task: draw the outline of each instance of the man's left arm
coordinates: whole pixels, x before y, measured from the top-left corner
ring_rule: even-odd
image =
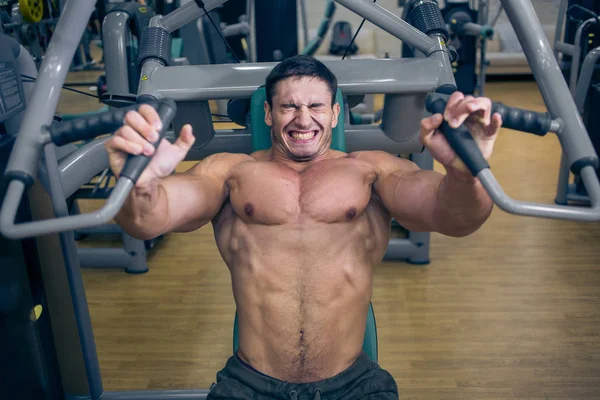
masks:
[[[378,177],[374,189],[382,204],[401,225],[412,231],[434,231],[450,236],[466,236],[476,231],[488,219],[493,207],[493,202],[477,178],[473,177],[464,164],[456,155],[438,129],[444,119],[449,122],[451,126],[456,127],[463,123],[468,127],[486,160],[491,156],[494,143],[502,122],[499,114],[491,115],[491,101],[486,98],[475,98],[455,93],[449,98],[444,116],[437,114],[422,120],[420,136],[423,143],[435,159],[446,168],[446,176],[434,171],[420,170],[416,164],[383,152],[370,152],[357,156],[373,163],[378,171]]]

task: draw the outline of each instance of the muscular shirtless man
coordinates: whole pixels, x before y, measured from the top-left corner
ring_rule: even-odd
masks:
[[[362,354],[364,329],[371,296],[374,269],[381,261],[388,245],[391,217],[410,230],[439,232],[446,235],[465,236],[477,230],[489,216],[493,203],[477,179],[471,176],[436,128],[442,123],[442,114],[422,119],[421,140],[448,173],[420,170],[411,162],[380,151],[364,151],[348,154],[330,149],[332,130],[338,123],[339,105],[334,100],[338,81],[324,64],[310,57],[298,56],[279,63],[266,79],[265,123],[272,128],[272,148],[252,154],[215,154],[204,159],[185,173],[171,174],[195,141],[190,125],[184,126],[175,144],[163,140],[116,220],[130,235],[145,240],[170,231],[191,232],[212,221],[217,246],[230,272],[239,318],[239,351],[229,359],[225,368],[220,372],[208,398],[218,399],[313,399],[398,398],[396,383],[390,374]],[[153,108],[145,106],[127,115],[124,126],[106,143],[112,170],[118,177],[128,154],[154,154],[148,141],[155,141],[160,122]],[[490,157],[501,120],[498,114],[492,116],[490,99],[452,94],[444,117],[454,125],[466,122],[486,158]]]

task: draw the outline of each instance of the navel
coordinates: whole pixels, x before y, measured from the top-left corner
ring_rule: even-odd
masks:
[[[346,214],[347,219],[351,220],[352,219],[355,217],[357,212],[355,207],[353,207],[349,209]]]
[[[253,215],[254,211],[253,205],[251,203],[247,203],[244,207],[244,213],[245,211],[246,215],[251,216]]]

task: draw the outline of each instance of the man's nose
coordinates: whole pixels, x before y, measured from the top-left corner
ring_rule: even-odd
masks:
[[[299,125],[303,127],[309,127],[312,121],[312,117],[311,112],[308,106],[303,105],[297,109],[296,116],[296,120]]]

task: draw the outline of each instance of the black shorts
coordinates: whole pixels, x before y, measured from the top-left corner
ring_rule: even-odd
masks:
[[[364,352],[352,366],[335,376],[321,381],[310,383],[290,383],[281,381],[261,373],[242,361],[236,354],[227,361],[225,368],[217,373],[217,382],[213,384],[207,398],[208,400],[227,399],[246,399],[261,400],[265,399],[300,400],[359,399],[367,399],[398,400],[397,386],[393,377],[376,363],[372,362]]]

